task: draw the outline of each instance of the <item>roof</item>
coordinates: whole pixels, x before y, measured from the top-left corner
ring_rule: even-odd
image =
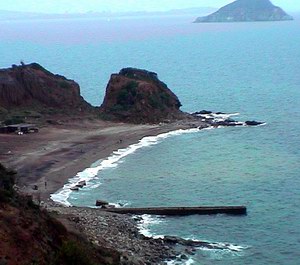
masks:
[[[27,124],[21,123],[23,124],[19,124],[7,125],[7,127],[13,128],[17,127],[18,128],[22,127],[23,128],[35,127],[37,125],[33,124]]]

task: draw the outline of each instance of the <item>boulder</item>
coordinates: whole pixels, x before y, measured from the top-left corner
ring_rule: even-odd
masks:
[[[257,126],[263,124],[263,122],[251,121],[246,121],[245,124],[249,126]]]
[[[212,111],[202,110],[198,112],[193,113],[196,115],[203,115],[212,114],[213,112]]]
[[[79,181],[76,185],[76,187],[80,188],[84,188],[82,187],[86,186],[86,182],[84,179],[83,181]]]
[[[238,122],[234,120],[230,119],[227,119],[227,120],[215,122],[214,125],[221,126],[233,127],[236,126],[242,126],[243,124],[242,122]]]
[[[107,201],[101,200],[97,200],[95,205],[98,206],[105,206],[109,204]]]

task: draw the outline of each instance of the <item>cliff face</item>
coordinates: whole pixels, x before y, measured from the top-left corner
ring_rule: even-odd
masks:
[[[179,109],[181,104],[176,95],[162,82],[158,79],[157,74],[149,71],[131,68],[122,69],[118,74],[112,75],[106,89],[106,94],[102,105],[100,109],[102,116],[107,118],[125,122],[138,123],[154,123],[163,122],[180,118],[183,114]]]
[[[45,69],[37,63],[31,63],[33,64],[18,66],[13,66],[12,68],[0,70],[0,107],[8,110],[16,108],[44,109],[49,107],[61,110],[66,110],[79,111],[79,112],[91,110],[92,108],[80,95],[80,89],[77,83],[62,76],[53,74]]]
[[[196,23],[221,22],[239,22],[262,21],[275,21],[292,20],[294,19],[290,16],[279,7],[275,6],[268,0],[238,0],[234,2],[223,7],[216,12],[210,15],[204,17],[200,17],[196,19]]]

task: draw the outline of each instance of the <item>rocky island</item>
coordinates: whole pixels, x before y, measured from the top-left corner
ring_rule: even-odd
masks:
[[[230,22],[241,22],[264,21],[280,21],[293,20],[293,17],[289,15],[283,10],[279,7],[272,4],[270,0],[237,0],[221,8],[217,11],[207,16],[197,18],[194,23],[201,23]]]

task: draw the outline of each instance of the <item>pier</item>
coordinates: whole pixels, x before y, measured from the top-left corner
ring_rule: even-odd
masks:
[[[247,208],[244,206],[214,206],[212,207],[206,206],[204,207],[158,207],[136,208],[101,208],[100,211],[106,211],[121,214],[129,214],[142,215],[146,214],[153,215],[178,216],[197,215],[213,215],[218,214],[241,215],[247,215]]]

